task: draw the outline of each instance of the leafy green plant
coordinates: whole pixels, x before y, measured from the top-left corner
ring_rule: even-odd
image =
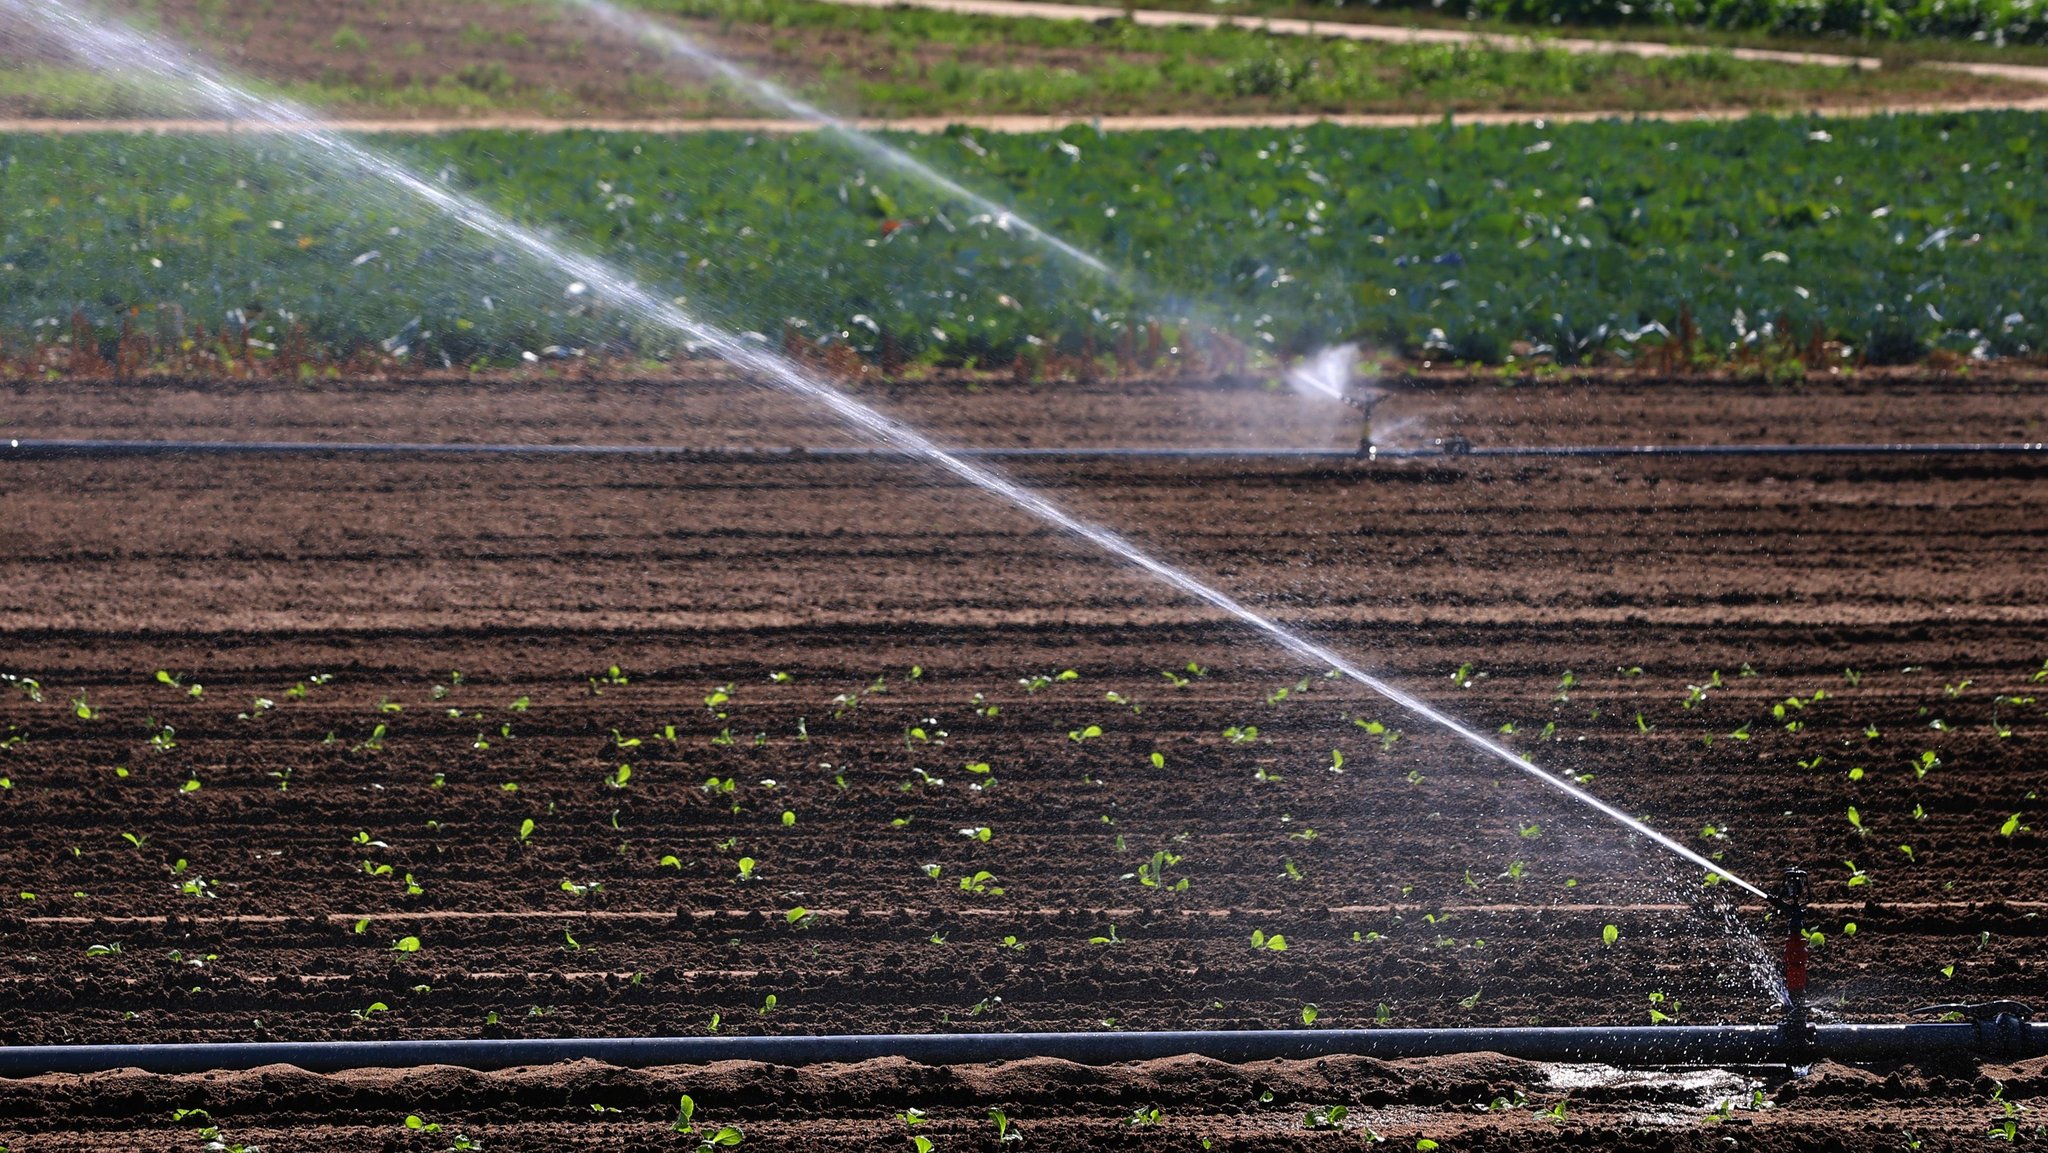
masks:
[[[994,1108],[989,1111],[989,1117],[995,1128],[999,1145],[1024,1141],[1023,1134],[1001,1108]]]
[[[1279,952],[1286,951],[1289,946],[1283,934],[1276,933],[1269,935],[1262,930],[1254,929],[1250,938],[1253,949]]]
[[[696,1153],[711,1153],[720,1148],[728,1148],[740,1145],[744,1138],[742,1131],[734,1127],[700,1130],[694,1119],[698,1108],[689,1094],[682,1094],[679,1101],[677,1119],[671,1124],[671,1130],[680,1135],[700,1138]]]
[[[1313,1130],[1336,1129],[1341,1127],[1348,1114],[1348,1107],[1341,1104],[1311,1109],[1303,1116],[1302,1127]]]
[[[993,883],[998,879],[986,870],[979,870],[970,875],[962,877],[959,882],[960,890],[974,894],[998,896],[1003,895],[1005,889]]]

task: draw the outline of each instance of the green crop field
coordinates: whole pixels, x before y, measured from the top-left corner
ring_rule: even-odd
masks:
[[[1146,6],[1245,15],[1290,15],[1372,19],[1377,12],[1507,22],[1528,26],[1576,29],[1614,27],[1645,29],[1687,28],[1798,38],[1844,38],[1870,41],[1949,40],[1998,46],[2048,44],[2048,10],[2037,0],[1465,0],[1455,5],[1423,0],[1151,0]],[[749,0],[641,0],[646,7],[736,6]]]
[[[1924,118],[1751,120],[1724,124],[1602,123],[1576,126],[1102,134],[1077,126],[1058,136],[898,138],[897,142],[1125,272],[1120,284],[1092,276],[962,205],[936,202],[918,184],[852,157],[828,138],[571,134],[533,138],[481,132],[385,142],[421,172],[596,251],[713,321],[774,337],[785,325],[877,355],[885,331],[904,354],[947,363],[1000,364],[1045,341],[1071,348],[1147,320],[1213,326],[1283,355],[1350,338],[1411,355],[1486,362],[1546,351],[1563,363],[1636,353],[1689,312],[1714,350],[1815,329],[1878,362],[1916,359],[1934,347],[1981,355],[2021,355],[2044,347],[2043,302],[2019,271],[2048,264],[2041,210],[2045,135],[2038,116],[1990,113]],[[109,332],[123,313],[158,325],[167,312],[214,329],[231,310],[260,317],[272,341],[292,321],[332,348],[364,347],[419,325],[400,345],[437,363],[504,362],[545,346],[613,345],[654,356],[677,352],[585,294],[403,204],[333,194],[340,176],[287,159],[284,142],[105,136],[0,138],[0,330],[12,344],[60,339],[75,308]]]

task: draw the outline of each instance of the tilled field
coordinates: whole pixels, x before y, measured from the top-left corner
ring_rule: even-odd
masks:
[[[742,456],[596,459],[19,459],[0,463],[0,768],[4,1042],[977,1030],[1757,1021],[1776,1012],[1742,924],[1769,939],[1759,906],[1369,695],[982,496],[899,461]],[[1816,983],[1830,1013],[1891,1020],[1928,1001],[2044,998],[2042,804],[2048,692],[2048,463],[2019,457],[1515,462],[1029,461],[1012,474],[1432,700],[1756,882],[1804,864],[1825,907]],[[10,1148],[197,1147],[203,1107],[227,1140],[276,1147],[448,1148],[458,1130],[494,1149],[669,1145],[677,1093],[757,1144],[993,1145],[992,1106],[1046,1146],[1357,1143],[1366,1125],[1400,1145],[1880,1148],[1906,1139],[1980,1145],[2014,1100],[2024,1142],[2044,1095],[2042,1068],[1826,1069],[1812,1078],[1635,1077],[1489,1060],[1149,1066],[682,1070],[47,1078],[0,1092],[0,1137]],[[792,446],[836,436],[764,396],[724,387],[535,382],[500,385],[517,427],[498,429],[478,386],[13,388],[0,436],[289,437],[342,426],[350,439],[549,439]],[[1501,441],[2016,439],[2041,426],[2037,388],[1901,381],[1802,392],[1622,384],[1546,392],[1448,384],[1389,404],[1382,428]],[[1153,385],[1074,392],[937,389],[882,399],[962,443],[1337,444],[1357,435],[1341,416],[1278,393]],[[1307,1109],[1349,1105],[1341,1134],[1304,1128]]]

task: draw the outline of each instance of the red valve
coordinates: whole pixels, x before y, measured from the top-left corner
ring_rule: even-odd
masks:
[[[1783,971],[1787,990],[1793,994],[1803,993],[1807,986],[1808,943],[1803,934],[1796,932],[1785,941]]]

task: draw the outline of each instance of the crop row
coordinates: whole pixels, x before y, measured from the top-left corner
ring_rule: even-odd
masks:
[[[1692,316],[1715,354],[1820,335],[1878,363],[1918,358],[1934,347],[1983,356],[2025,354],[2048,344],[2039,297],[2019,271],[2048,261],[2038,197],[2046,148],[2038,117],[1988,113],[1843,121],[1761,118],[1735,123],[1347,129],[995,136],[961,132],[894,142],[1123,270],[1116,282],[1090,276],[995,220],[812,136],[464,133],[388,144],[417,169],[576,246],[587,246],[695,312],[737,330],[773,334],[787,327],[871,358],[894,352],[949,363],[989,364],[1111,341],[1148,323],[1221,330],[1282,356],[1351,338],[1412,355],[1487,362],[1545,352],[1564,362],[1637,353]],[[678,355],[676,335],[643,330],[591,288],[471,234],[275,136],[249,141],[111,136],[0,138],[0,332],[61,342],[80,308],[110,342],[120,320],[174,335],[246,324],[267,344],[298,324],[329,348],[374,345],[439,362],[515,361],[555,345]]]
[[[1052,888],[1008,845],[1037,843],[1040,867],[1097,842],[1103,871],[1079,866],[1090,899],[1107,904],[1206,887],[1202,865],[1185,861],[1215,816],[1163,781],[1175,773],[1220,773],[1280,800],[1289,813],[1268,836],[1222,841],[1271,862],[1287,882],[1370,846],[1320,844],[1314,824],[1356,831],[1359,779],[1402,782],[1431,806],[1498,808],[1497,786],[1466,780],[1436,741],[1343,706],[1340,683],[1316,676],[1265,687],[1237,681],[1188,693],[1209,669],[1165,669],[1156,688],[1102,689],[1071,669],[1027,676],[1010,689],[932,691],[919,668],[908,681],[883,674],[831,696],[778,672],[768,685],[710,685],[687,715],[654,724],[637,705],[594,742],[581,714],[633,691],[634,676],[613,666],[588,678],[586,706],[556,684],[537,694],[447,677],[422,696],[379,694],[374,704],[322,675],[253,696],[159,670],[153,688],[64,689],[15,673],[0,678],[11,697],[0,732],[0,804],[118,794],[134,826],[98,832],[103,842],[6,879],[23,901],[60,905],[86,878],[130,892],[138,857],[188,839],[173,815],[228,788],[252,810],[275,810],[324,883],[350,886],[362,908],[403,908],[491,858],[448,857],[451,843],[482,839],[532,859],[546,886],[489,899],[584,902],[612,887],[669,889],[668,880],[703,895],[767,877],[773,886],[803,883],[815,904],[876,896],[778,858],[775,847],[822,821],[837,836],[892,845],[899,879],[921,877],[966,905]],[[1795,765],[1810,783],[1813,852],[1847,854],[1837,893],[1855,898],[1882,873],[1903,882],[1964,839],[2026,840],[2039,782],[1972,771],[2039,729],[2048,665],[1993,689],[1912,670],[1881,696],[1858,670],[1778,697],[1748,670],[1688,677],[1683,689],[1639,685],[1635,667],[1596,679],[1563,672],[1535,720],[1503,719],[1499,702],[1482,710],[1501,737],[1591,786],[1605,758],[1585,751],[1679,741],[1734,772],[1758,764]],[[1496,881],[1579,888],[1539,858],[1547,824],[1580,818],[1530,800],[1479,825],[1513,860],[1454,866],[1444,892],[1472,898]],[[142,872],[164,881],[155,891],[208,902],[244,886],[212,875],[230,862],[172,853]],[[364,770],[380,792],[402,790],[442,815],[418,829],[362,828],[378,808],[344,796]],[[1072,805],[1104,804],[1134,784],[1150,798],[1134,821],[1035,814],[1024,795],[1049,791]],[[1720,859],[1730,842],[1731,813],[1708,818],[1689,838]],[[1485,694],[1486,672],[1467,663],[1449,677],[1458,692]],[[1922,702],[1910,719],[1894,692]],[[79,911],[102,907],[79,891]],[[305,834],[339,820],[329,837]]]

